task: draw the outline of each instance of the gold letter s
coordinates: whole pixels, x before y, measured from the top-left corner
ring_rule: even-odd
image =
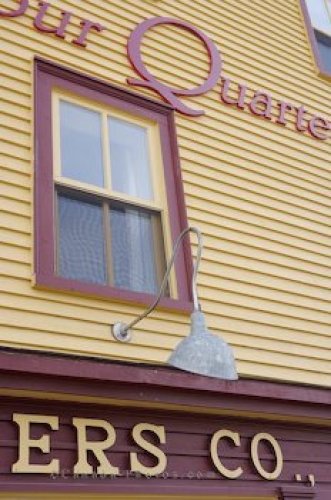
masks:
[[[163,426],[157,426],[146,423],[142,423],[135,426],[132,431],[132,435],[135,442],[144,450],[155,456],[158,460],[158,464],[153,467],[146,467],[138,460],[137,453],[133,452],[130,453],[131,470],[135,472],[139,472],[146,475],[154,476],[162,473],[165,471],[167,464],[167,458],[163,451],[145,440],[141,433],[144,431],[150,431],[155,433],[158,437],[161,444],[165,444],[166,440],[165,434],[165,430]]]

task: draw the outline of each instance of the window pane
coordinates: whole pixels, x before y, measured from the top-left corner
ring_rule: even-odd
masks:
[[[316,33],[316,37],[319,49],[319,53],[324,66],[327,71],[331,73],[331,37],[328,37],[317,32]]]
[[[307,5],[311,20],[311,22],[314,28],[322,31],[331,35],[331,1],[328,0],[329,3],[328,8],[325,0],[306,0]]]
[[[60,101],[60,129],[61,151],[61,170],[63,176],[79,181],[102,187],[104,186],[101,131],[101,115],[99,113],[65,101]]]
[[[110,212],[111,224],[112,246],[112,252],[114,279],[114,284],[116,287],[149,293],[156,293],[158,287],[156,275],[156,270],[152,222],[153,216],[133,209],[124,208],[122,209],[112,208]]]
[[[147,131],[144,127],[138,126],[116,118],[109,118],[109,138],[112,173],[111,177],[113,190],[130,195],[149,200],[153,199],[153,194],[150,171]]]
[[[77,200],[62,196],[58,196],[58,273],[65,278],[74,279],[90,282],[103,284],[107,282],[104,244],[102,207],[97,205]]]

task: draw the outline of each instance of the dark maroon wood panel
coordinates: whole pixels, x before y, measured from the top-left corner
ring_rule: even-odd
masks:
[[[3,349],[0,353],[0,388],[42,391],[56,393],[130,400],[139,405],[149,403],[180,405],[184,407],[194,407],[205,411],[211,408],[221,410],[257,412],[263,418],[273,417],[280,414],[293,418],[299,418],[331,420],[331,391],[327,388],[276,383],[276,382],[252,380],[226,381],[190,374],[174,369],[161,366],[147,366],[112,362],[110,361],[63,356]]]
[[[161,492],[168,487],[184,492],[202,489],[206,495],[216,491],[220,494],[226,489],[231,489],[234,494],[243,491],[256,494],[280,494],[281,488],[298,486],[305,491],[316,494],[314,498],[323,500],[323,488],[331,494],[331,432],[324,428],[283,423],[270,423],[263,421],[200,415],[175,414],[168,411],[132,409],[107,406],[25,400],[14,398],[2,398],[0,405],[0,489],[10,488],[12,484],[32,490],[43,487],[50,491],[66,489],[71,490],[138,492],[143,487],[154,492]],[[116,428],[116,443],[106,454],[111,464],[120,468],[122,476],[115,478],[73,477],[73,467],[77,460],[76,432],[72,422],[72,417],[91,418],[101,418],[111,423]],[[38,450],[31,450],[30,461],[36,464],[47,464],[53,458],[59,458],[61,473],[57,476],[38,474],[11,474],[11,467],[18,457],[18,427],[12,420],[13,412],[60,416],[60,429],[52,432],[46,425],[34,424],[31,429],[31,438],[39,438],[44,434],[51,435],[51,453],[45,456]],[[155,458],[144,452],[134,443],[131,434],[132,426],[144,421],[156,425],[164,425],[166,433],[166,445],[159,445],[151,433],[144,434],[149,441],[159,446],[166,454],[168,462],[164,477],[150,478],[130,473],[129,451],[138,452],[140,460],[147,466],[155,465]],[[273,435],[281,447],[284,458],[284,468],[280,478],[275,481],[267,481],[259,476],[250,457],[250,443],[253,436],[260,432],[266,432]],[[224,439],[219,447],[219,452],[225,466],[231,469],[241,466],[245,471],[240,479],[231,481],[222,477],[213,464],[209,450],[211,437],[218,429],[228,429],[241,435],[241,446],[236,448]],[[275,462],[274,455],[270,447],[262,442],[258,453],[265,470],[272,470]],[[104,440],[105,434],[104,430],[90,428],[87,437],[92,440]],[[295,485],[294,474],[302,474],[303,484]],[[308,477],[313,474],[317,483],[314,489],[309,485]],[[99,463],[91,454],[88,460],[95,469]]]
[[[231,495],[249,494],[257,499],[262,495],[276,495],[280,500],[312,498],[319,500],[331,500],[331,431],[327,424],[330,419],[330,393],[328,389],[290,385],[252,380],[229,382],[188,374],[164,367],[150,367],[68,357],[3,350],[0,354],[0,389],[30,391],[51,393],[55,401],[3,397],[0,401],[0,490],[23,491],[87,491],[91,492],[183,494],[208,496],[215,494],[231,499]],[[72,424],[72,417],[105,419],[116,428],[116,443],[106,453],[111,464],[120,468],[122,475],[116,478],[73,477],[72,470],[77,458],[76,431]],[[27,414],[56,415],[61,419],[59,431],[50,431],[48,427],[40,424],[34,425],[30,435],[36,439],[44,433],[51,435],[51,455],[45,457],[37,449],[31,451],[31,463],[48,463],[52,457],[60,460],[61,474],[55,477],[39,474],[12,474],[11,468],[18,455],[18,427],[11,419],[13,412]],[[143,422],[165,426],[167,444],[159,446],[166,454],[168,462],[165,476],[150,479],[130,473],[129,451],[139,453],[140,460],[147,466],[155,465],[155,459],[135,445],[131,433],[133,426]],[[284,467],[281,475],[276,481],[267,481],[259,475],[252,461],[250,449],[252,437],[261,432],[271,434],[278,442],[284,457]],[[236,448],[231,441],[222,440],[218,450],[224,465],[230,469],[241,466],[245,472],[238,480],[229,480],[221,476],[213,464],[209,450],[211,437],[218,429],[227,429],[240,434],[241,444]],[[131,407],[70,402],[70,395],[100,397],[131,401]],[[273,470],[275,462],[273,450],[266,442],[259,445],[259,456],[264,468],[269,471]],[[89,438],[98,440],[105,439],[104,430],[89,429]],[[255,417],[239,417],[237,412],[255,412]],[[232,412],[229,416],[212,414],[215,410]],[[57,394],[66,395],[68,402],[56,401]],[[89,455],[90,465],[98,466],[94,456]],[[165,406],[158,409],[145,407],[154,403]],[[146,432],[146,437],[156,444],[155,436]],[[182,405],[173,412],[168,405]],[[295,474],[301,474],[302,482],[295,481]],[[313,476],[316,483],[314,488],[308,479]],[[290,420],[282,420],[286,414]]]

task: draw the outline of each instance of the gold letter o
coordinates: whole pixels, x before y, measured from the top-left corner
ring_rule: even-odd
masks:
[[[279,477],[282,472],[283,466],[283,457],[281,449],[278,443],[275,438],[271,435],[267,433],[260,433],[255,435],[252,441],[251,446],[251,456],[255,467],[257,471],[264,479],[271,480],[275,480]],[[264,469],[261,463],[260,459],[258,455],[258,447],[259,443],[263,440],[269,442],[273,449],[275,453],[276,461],[276,466],[273,472],[269,472]]]

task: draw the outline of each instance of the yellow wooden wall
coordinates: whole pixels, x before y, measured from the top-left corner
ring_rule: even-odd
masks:
[[[331,140],[323,142],[297,132],[291,124],[285,128],[220,103],[218,86],[206,95],[186,100],[194,107],[206,109],[206,115],[200,118],[176,117],[189,223],[200,226],[205,236],[205,247],[199,280],[201,300],[211,331],[219,331],[234,348],[240,375],[324,385],[331,385],[330,264],[330,189],[331,185],[330,164]],[[0,18],[0,107],[1,243],[0,280],[1,290],[0,337],[2,346],[43,350],[162,364],[187,329],[188,318],[182,315],[162,312],[156,313],[136,327],[133,343],[125,345],[112,341],[109,325],[118,320],[130,321],[141,309],[127,305],[34,289],[32,285],[33,261],[33,96],[32,78],[33,57],[37,55],[124,87],[128,76],[135,76],[126,57],[126,40],[133,29],[142,19],[162,15],[186,20],[207,33],[223,52],[225,74],[237,81],[245,81],[252,90],[263,89],[294,104],[304,104],[314,113],[331,116],[331,83],[317,77],[298,0],[140,0],[56,0],[48,20],[55,25],[61,9],[73,11],[76,15],[102,22],[108,29],[102,34],[90,34],[87,50],[36,31],[32,26],[38,1],[30,0],[30,6],[23,18]],[[207,67],[206,55],[201,45],[187,33],[175,28],[161,26],[148,36],[144,44],[145,61],[157,76],[173,86],[194,86],[204,77]],[[19,2],[0,0],[0,9],[14,8]],[[77,16],[71,34],[79,34]]]

